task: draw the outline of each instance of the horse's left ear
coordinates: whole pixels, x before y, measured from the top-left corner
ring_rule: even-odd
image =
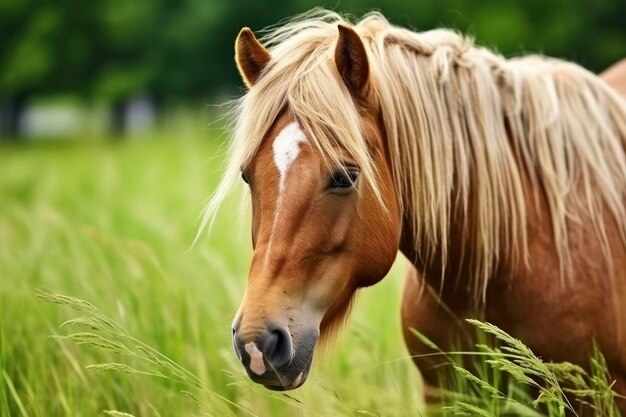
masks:
[[[351,27],[339,23],[338,28],[339,34],[335,51],[335,63],[342,78],[352,93],[361,93],[365,87],[369,74],[369,65],[366,51],[362,41],[357,33]]]
[[[271,59],[271,54],[256,38],[253,33],[248,27],[244,27],[238,34],[235,44],[235,60],[240,73],[244,82],[248,88],[251,88],[258,80],[263,70]]]

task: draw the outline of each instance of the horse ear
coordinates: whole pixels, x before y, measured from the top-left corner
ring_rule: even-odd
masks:
[[[369,65],[366,51],[362,41],[357,33],[351,27],[339,23],[338,28],[339,34],[335,51],[335,63],[340,75],[352,93],[361,93],[366,84],[369,74]]]
[[[260,44],[252,32],[248,27],[243,27],[238,35],[235,44],[235,60],[239,71],[247,87],[250,88],[258,81],[261,73],[271,59],[271,54],[265,47]]]

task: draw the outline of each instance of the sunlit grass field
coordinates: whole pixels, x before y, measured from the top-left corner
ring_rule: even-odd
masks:
[[[441,369],[446,389],[442,392],[443,408],[423,406],[421,380],[403,344],[399,315],[404,261],[400,256],[388,277],[376,286],[360,291],[351,321],[335,343],[316,355],[312,372],[303,388],[285,393],[269,391],[249,381],[230,347],[230,325],[243,293],[251,251],[245,187],[235,191],[220,213],[212,231],[192,247],[203,207],[220,178],[225,160],[226,134],[197,117],[178,117],[151,136],[123,139],[62,141],[0,145],[0,416],[416,416],[429,415],[563,417],[584,407],[593,408],[596,416],[617,417],[608,370],[599,350],[590,358],[589,372],[569,363],[546,363],[518,340],[488,324],[476,321],[479,343],[472,352],[446,353],[416,332],[416,336],[451,365]]]
[[[224,132],[194,119],[165,129],[153,137],[119,141],[69,141],[1,146],[0,156],[0,416],[97,416],[111,409],[137,416],[198,416],[204,415],[315,416],[358,415],[410,416],[422,414],[419,377],[405,349],[400,331],[399,300],[402,284],[402,259],[382,283],[360,293],[350,324],[334,344],[317,356],[311,376],[305,386],[286,395],[269,391],[248,381],[230,346],[230,323],[243,293],[251,251],[248,219],[240,220],[238,207],[241,193],[237,192],[220,213],[212,232],[192,248],[202,207],[219,179],[224,162]],[[77,314],[67,307],[44,302],[35,296],[37,287],[89,301],[126,328],[135,337],[159,351],[198,376],[215,394],[198,402],[181,391],[189,389],[166,379],[151,376],[87,370],[89,364],[122,361],[116,354],[48,337],[68,332],[59,325]]]

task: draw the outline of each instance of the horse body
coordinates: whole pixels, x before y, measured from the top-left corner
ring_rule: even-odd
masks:
[[[613,87],[621,94],[626,98],[626,59],[622,59],[622,60],[612,66],[606,70],[601,75],[603,79]]]
[[[251,190],[253,258],[246,293],[233,324],[233,345],[250,378],[272,389],[293,389],[305,382],[318,336],[327,337],[346,319],[355,290],[376,283],[386,275],[398,249],[411,261],[401,308],[406,342],[412,354],[427,350],[408,330],[414,327],[443,348],[472,343],[462,318],[481,317],[512,333],[545,358],[587,364],[593,340],[597,341],[606,357],[618,392],[626,395],[626,283],[626,210],[623,203],[626,192],[626,105],[614,90],[574,64],[534,57],[508,61],[447,30],[418,34],[391,26],[379,15],[369,16],[353,28],[330,11],[281,27],[269,38],[269,51],[245,28],[236,41],[236,61],[249,90],[237,107],[235,135],[228,172],[207,212],[213,212],[241,171]],[[435,383],[432,360],[415,359],[427,381]]]
[[[531,268],[521,264],[491,279],[484,308],[476,308],[471,302],[471,293],[463,286],[457,283],[452,273],[443,280],[425,278],[419,266],[411,265],[407,270],[402,306],[402,318],[405,341],[428,385],[436,386],[438,379],[437,372],[442,362],[435,358],[418,356],[432,352],[410,330],[417,329],[444,350],[471,349],[474,343],[472,330],[465,325],[464,318],[478,318],[494,324],[521,340],[542,358],[558,362],[567,360],[587,368],[594,341],[598,343],[607,360],[612,378],[616,380],[615,390],[622,395],[626,392],[626,310],[623,303],[614,304],[615,300],[626,300],[626,256],[621,237],[612,226],[608,232],[612,250],[612,266],[606,265],[597,234],[586,224],[573,222],[569,225],[572,255],[571,266],[573,272],[565,284],[557,278],[560,273],[558,259],[553,255],[555,244],[546,230],[550,230],[550,221],[545,215],[547,209],[544,202],[529,212],[529,239],[528,246]],[[626,410],[623,400],[617,398],[622,414]],[[614,281],[610,283],[609,276],[614,276]]]

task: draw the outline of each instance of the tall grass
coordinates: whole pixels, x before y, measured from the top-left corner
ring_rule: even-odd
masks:
[[[232,201],[221,213],[210,236],[191,249],[201,208],[217,181],[222,168],[220,131],[198,128],[203,125],[196,120],[177,124],[157,137],[114,143],[63,143],[0,147],[0,416],[230,416],[344,416],[415,416],[424,414],[419,377],[405,349],[400,330],[399,303],[402,267],[397,265],[382,283],[361,293],[351,323],[337,343],[315,359],[312,374],[303,388],[285,394],[270,392],[250,382],[230,349],[230,323],[243,292],[250,253],[248,225],[237,226],[237,201]],[[487,324],[475,323],[480,331],[501,339],[499,348],[478,345],[471,368],[451,355],[446,380],[451,382],[444,396],[445,409],[428,411],[451,415],[497,416],[502,415],[559,416],[586,401],[602,416],[614,413],[610,384],[601,355],[596,354],[589,375],[577,367],[540,362],[527,348]]]
[[[582,414],[607,417],[620,416],[614,401],[614,393],[605,360],[596,346],[592,355],[589,373],[579,366],[567,362],[559,363],[544,362],[519,340],[512,337],[494,325],[476,320],[467,320],[478,330],[477,339],[484,340],[490,337],[499,347],[495,348],[480,342],[475,352],[443,352],[423,335],[416,333],[419,338],[448,360],[447,367],[441,369],[441,403],[429,411],[433,415],[443,415],[492,417],[508,415],[536,417],[551,417]],[[233,406],[239,410],[239,414],[258,415],[252,410],[244,408],[217,393],[191,372],[134,337],[118,323],[108,317],[90,303],[75,298],[39,290],[37,296],[47,301],[68,306],[82,314],[63,323],[60,327],[71,326],[81,331],[54,338],[71,341],[76,344],[116,353],[124,362],[111,362],[88,365],[87,369],[155,377],[171,381],[179,385],[181,391],[210,411],[210,415],[223,415],[226,410],[219,406]],[[131,415],[115,410],[106,410],[112,415]],[[292,401],[299,402],[289,394],[284,396]],[[463,361],[465,355],[470,355],[470,361]],[[358,410],[363,414],[372,414],[365,410]],[[420,414],[420,410],[416,409],[415,414]],[[465,367],[469,365],[474,372]]]
[[[316,358],[311,376],[303,388],[285,395],[268,391],[248,381],[230,346],[230,324],[243,294],[250,254],[249,226],[244,219],[239,227],[237,201],[232,201],[221,213],[211,234],[191,249],[202,207],[220,176],[223,160],[221,132],[204,128],[200,120],[178,124],[157,137],[111,143],[48,143],[0,147],[0,391],[0,416],[95,416],[107,409],[141,416],[246,415],[242,408],[261,416],[377,415],[410,416],[422,407],[418,376],[404,347],[400,330],[399,307],[401,265],[381,284],[361,294],[349,328],[327,352]],[[65,333],[76,321],[59,330],[59,325],[76,317],[73,310],[46,303],[35,296],[36,287],[89,301],[134,337],[192,372],[205,388],[222,396],[193,394],[200,402],[180,391],[195,391],[166,378],[85,368],[92,364],[121,363],[138,370],[145,360],[124,354],[122,359],[112,350],[83,348],[48,335]]]
[[[566,362],[559,363],[545,362],[519,340],[511,336],[494,325],[476,320],[467,320],[477,329],[477,339],[491,343],[477,343],[475,352],[459,352],[455,354],[439,352],[449,358],[449,371],[442,374],[444,414],[463,416],[474,415],[486,417],[511,415],[516,416],[553,417],[569,415],[590,415],[608,417],[619,416],[614,399],[615,394],[612,390],[612,383],[605,360],[599,349],[595,347],[590,360],[589,372],[577,365]]]

